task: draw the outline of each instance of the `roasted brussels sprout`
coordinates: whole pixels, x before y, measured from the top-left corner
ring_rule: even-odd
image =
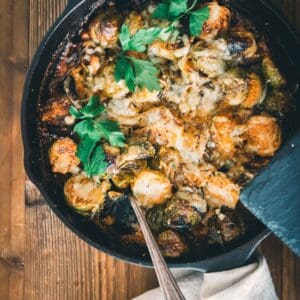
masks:
[[[139,160],[144,160],[155,156],[155,150],[154,148],[150,142],[145,142],[139,145],[135,145],[129,146],[121,156],[117,158],[116,164],[118,168],[125,168],[129,165],[133,164],[134,161]]]
[[[155,206],[147,211],[146,216],[147,221],[152,231],[156,233],[160,232],[162,230],[164,221],[165,213],[164,207],[162,206]]]
[[[65,174],[77,171],[80,161],[76,156],[77,146],[73,140],[69,138],[63,138],[55,141],[52,145],[49,151],[49,160],[52,167],[53,172],[58,173]]]
[[[208,4],[210,15],[209,19],[204,23],[203,29],[201,33],[201,38],[206,40],[209,41],[215,38],[220,34],[225,33],[228,29],[230,22],[231,17],[231,13],[229,9],[224,6],[220,6],[217,1],[212,1],[212,2]]]
[[[150,208],[156,205],[162,204],[172,197],[172,186],[170,182],[165,175],[158,171],[153,170],[149,169],[145,169],[136,176],[132,185],[132,189],[133,193],[141,205],[144,207]]]
[[[158,243],[162,252],[165,257],[174,258],[179,257],[183,254],[188,250],[188,247],[184,239],[177,232],[170,230],[166,230],[158,235]]]
[[[209,229],[208,225],[205,225],[201,223],[199,223],[193,227],[188,236],[192,243],[196,245],[198,245],[204,243],[205,243],[209,233]]]
[[[224,96],[223,97],[223,105],[236,106],[240,105],[246,100],[248,92],[248,83],[246,79],[236,75],[234,72],[230,72],[232,73],[229,73],[224,76],[220,77],[219,81],[221,82],[221,88]]]
[[[65,97],[60,98],[62,99],[51,99],[44,107],[42,111],[42,113],[41,120],[47,124],[53,126],[61,126],[66,125],[65,120],[65,118],[69,115],[70,115],[69,111],[70,107],[70,101]]]
[[[253,73],[249,75],[248,82],[248,93],[246,99],[242,102],[241,106],[244,108],[251,108],[256,105],[260,103],[261,100],[262,102],[264,92],[264,88],[262,82],[260,78],[257,74]]]
[[[264,157],[268,156],[272,157],[278,149],[281,143],[281,131],[276,119],[269,116],[263,115],[255,115],[250,118],[247,123],[246,140],[247,138],[246,151]]]
[[[277,89],[273,89],[275,90],[270,91],[267,96],[265,100],[262,104],[263,107],[269,112],[274,115],[280,116],[281,117],[289,110],[291,105],[290,101],[291,95],[288,93]]]
[[[122,235],[121,237],[121,241],[125,244],[131,244],[140,245],[142,246],[146,244],[145,241],[144,237],[141,230],[140,229],[130,234]]]
[[[183,231],[189,230],[201,221],[201,217],[200,213],[206,212],[206,202],[200,197],[198,195],[186,192],[179,192],[169,201],[167,202],[165,210],[164,219],[164,225],[167,227],[178,230]],[[200,211],[198,210],[200,207]]]
[[[243,221],[239,215],[232,210],[226,209],[218,210],[216,216],[210,220],[209,226],[210,228],[210,237],[220,243],[220,237],[223,242],[229,242],[234,240],[244,233],[245,229]]]
[[[85,215],[89,214],[94,213],[102,209],[105,199],[107,193],[111,187],[111,185],[108,180],[103,181],[99,184],[94,181],[93,179],[85,177],[82,173],[71,177],[65,184],[64,189],[67,204],[77,211],[79,213]]]
[[[245,31],[236,31],[238,32],[234,32],[229,40],[228,47],[230,54],[234,56],[236,60],[240,60],[242,62],[257,58],[257,44],[255,39],[253,33]]]
[[[280,87],[286,84],[286,80],[285,79],[281,74],[277,67],[275,65],[273,61],[270,56],[267,56],[263,58],[262,65],[262,70],[264,75],[272,87],[276,88]]]
[[[219,208],[225,206],[234,209],[238,203],[240,192],[240,187],[230,180],[224,173],[220,172],[213,172],[207,175],[206,184],[203,189],[204,191],[204,196],[207,201],[208,205],[213,208]]]
[[[95,17],[91,22],[88,28],[88,32],[91,39],[98,44],[104,48],[111,48],[116,46],[118,41],[118,32],[120,23],[120,19],[117,13],[110,8],[109,12],[102,13]]]
[[[134,35],[139,29],[143,28],[144,24],[143,23],[142,15],[135,11],[133,11],[127,16],[124,23],[129,27],[129,29],[130,35]]]
[[[104,203],[103,208],[98,215],[98,220],[101,225],[108,217],[114,220],[111,229],[118,234],[125,235],[134,233],[137,229],[138,222],[129,200],[126,193],[118,193],[118,196],[116,197],[109,192],[106,198]]]
[[[124,189],[128,187],[133,183],[134,179],[134,175],[131,170],[125,169],[123,170],[122,170],[118,173],[111,176],[111,178],[115,186],[121,189]]]

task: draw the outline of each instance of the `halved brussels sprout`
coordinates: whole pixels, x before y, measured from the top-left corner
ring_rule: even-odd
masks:
[[[152,231],[156,233],[161,231],[163,227],[164,218],[165,214],[164,207],[162,206],[157,206],[148,210],[146,214],[146,218],[149,225]]]
[[[80,160],[76,157],[77,146],[73,140],[67,137],[60,139],[56,140],[51,146],[49,150],[49,159],[53,172],[63,174],[72,173],[76,173],[77,170],[80,163]]]
[[[118,14],[117,14],[115,10],[109,9],[108,12],[101,13],[94,18],[90,23],[88,29],[88,33],[91,39],[98,44],[104,48],[111,48],[116,46],[118,41],[118,34],[120,22],[120,18]]]
[[[137,199],[140,204],[144,207],[150,208],[156,205],[162,204],[172,197],[172,186],[170,182],[167,177],[163,174],[161,172],[149,169],[145,169],[136,176],[132,185],[132,191],[134,195]]]
[[[276,119],[266,115],[255,115],[250,118],[247,123],[246,137],[247,143],[245,148],[247,152],[253,153],[259,156],[265,157],[269,157],[273,156],[276,151],[277,151],[281,144],[281,130]]]
[[[105,199],[106,194],[111,189],[111,185],[108,180],[103,181],[99,184],[94,181],[93,179],[85,177],[82,173],[71,177],[65,184],[64,189],[67,204],[79,213],[85,215],[92,214],[102,209]]]
[[[266,56],[263,58],[262,65],[262,70],[264,75],[270,84],[272,86],[276,88],[280,87],[286,84],[286,80],[285,79],[282,75],[279,70],[275,65],[273,61],[270,56]]]
[[[220,242],[220,237],[223,242],[229,242],[234,240],[238,238],[242,234],[245,232],[245,227],[243,221],[239,215],[235,211],[224,208],[219,211],[213,219],[212,218],[209,225],[210,227],[210,234],[211,238],[215,238],[215,242]]]
[[[117,167],[121,168],[125,168],[129,166],[138,160],[143,160],[154,157],[155,153],[155,149],[154,148],[150,142],[143,142],[142,144],[138,145],[132,145],[127,148],[123,154],[119,157],[118,158],[116,162]]]
[[[69,115],[70,115],[69,111],[70,107],[70,102],[66,97],[62,97],[61,99],[58,98],[52,99],[45,105],[42,111],[42,113],[41,120],[49,125],[54,126],[61,126],[66,125],[65,122],[65,118]]]
[[[111,225],[110,230],[118,235],[124,235],[131,234],[139,230],[138,222],[129,200],[126,193],[122,193],[114,191],[109,191],[106,198],[102,209],[97,216],[98,220],[98,223],[105,225]],[[113,220],[113,224],[106,224],[108,220]]]
[[[242,62],[245,60],[249,60],[257,58],[257,50],[258,50],[256,41],[254,36],[253,33],[246,31],[236,31],[238,32],[234,32],[229,40],[228,47],[230,54],[237,58]]]
[[[167,202],[165,210],[164,219],[164,225],[170,228],[182,231],[190,230],[194,226],[201,221],[201,216],[199,212],[192,204],[191,202],[185,199],[181,199],[175,196],[171,200]]]
[[[166,257],[174,258],[179,257],[183,254],[188,250],[188,247],[185,241],[182,236],[176,232],[172,230],[166,230],[158,235],[158,243],[163,254]]]
[[[128,187],[133,183],[134,179],[134,175],[131,170],[123,169],[125,170],[121,170],[118,174],[112,175],[111,179],[116,187],[121,188],[119,189],[124,189]]]
[[[264,89],[262,82],[260,78],[257,74],[253,73],[249,75],[248,82],[248,93],[246,99],[243,101],[242,106],[242,107],[247,108],[251,108],[257,104],[263,99]]]
[[[280,116],[282,116],[290,109],[291,105],[290,101],[291,99],[291,95],[287,92],[276,89],[270,91],[262,105],[267,110],[271,113]]]

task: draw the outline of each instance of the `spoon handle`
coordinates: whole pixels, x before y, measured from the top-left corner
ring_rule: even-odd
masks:
[[[156,273],[160,286],[162,289],[167,300],[185,300],[185,299],[167,265],[155,239],[147,222],[143,212],[137,203],[136,199],[132,196],[130,196],[130,201],[139,223],[145,239]]]

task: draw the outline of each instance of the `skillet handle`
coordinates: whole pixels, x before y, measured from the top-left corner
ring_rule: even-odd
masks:
[[[271,233],[267,229],[261,233],[244,245],[227,253],[218,256],[198,263],[194,263],[187,265],[187,268],[199,271],[206,272],[215,272],[227,270],[240,267],[244,265],[248,262],[251,262],[253,257],[255,257],[256,251],[257,246]]]

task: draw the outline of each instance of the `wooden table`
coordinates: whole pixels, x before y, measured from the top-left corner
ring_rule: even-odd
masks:
[[[126,300],[158,285],[153,270],[136,267],[114,259],[90,247],[67,229],[50,210],[38,194],[33,193],[29,182],[25,194],[25,174],[23,168],[22,148],[19,117],[23,82],[29,63],[42,36],[65,6],[67,0],[0,0],[0,145],[0,300],[11,299],[64,300],[109,299]],[[279,297],[287,300],[300,299],[300,260],[275,237],[271,236],[262,245],[263,252],[267,258]],[[293,23],[300,29],[300,0],[274,0],[273,2],[280,7]]]

